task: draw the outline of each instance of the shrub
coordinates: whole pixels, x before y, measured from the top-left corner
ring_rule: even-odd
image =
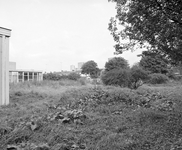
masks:
[[[154,84],[160,84],[165,83],[169,80],[167,76],[163,74],[157,73],[153,73],[155,74],[150,74],[149,77],[149,83]]]
[[[57,81],[62,79],[66,79],[66,76],[62,76],[58,74],[54,73],[47,73],[43,74],[43,79],[46,80],[50,80]]]
[[[167,75],[169,78],[170,79],[178,81],[182,79],[182,77],[179,73],[175,74],[173,70],[169,70],[168,74]]]
[[[130,82],[131,82],[130,88],[136,89],[143,84],[143,81],[146,81],[148,78],[148,72],[142,69],[142,68],[138,66],[134,66],[132,67],[130,72],[131,76]]]
[[[130,83],[130,71],[126,69],[120,69],[118,70],[114,69],[112,70],[107,72],[107,71],[103,74],[101,78],[102,82],[106,85],[111,85],[124,87],[128,87],[128,86]]]
[[[167,74],[167,76],[171,79],[175,80],[176,78],[176,77],[173,71],[170,70]]]
[[[146,80],[148,79],[148,72],[142,69],[141,67],[137,66],[133,66],[131,69],[131,76],[133,80],[138,81],[139,79]]]
[[[43,74],[43,79],[46,80],[51,80],[55,81],[64,80],[62,79],[66,80],[65,79],[73,80],[77,80],[81,77],[80,76],[78,73],[73,72],[73,73],[68,74],[70,75],[61,75],[54,73],[47,73]]]
[[[68,75],[68,79],[73,80],[77,80],[81,77],[80,74],[73,72]]]
[[[87,83],[86,78],[81,77],[81,78],[78,79],[78,81],[79,81],[81,85],[86,85],[86,81]]]

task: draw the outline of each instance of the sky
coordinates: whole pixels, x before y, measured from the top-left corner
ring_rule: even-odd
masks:
[[[45,72],[51,72],[65,70],[70,70],[70,66],[74,64],[77,68],[78,62],[86,62],[93,59],[98,65],[99,68],[104,68],[105,63],[108,61],[108,58],[116,57],[120,56],[128,60],[129,64],[131,65],[139,61],[141,59],[137,55],[141,53],[140,49],[134,52],[127,51],[120,55],[114,55],[114,41],[108,29],[108,24],[111,17],[115,16],[116,12],[115,7],[115,3],[108,2],[108,0],[0,0],[0,26],[7,28],[12,29],[10,40],[10,49],[9,60],[16,63],[18,69],[26,69],[41,70]]]

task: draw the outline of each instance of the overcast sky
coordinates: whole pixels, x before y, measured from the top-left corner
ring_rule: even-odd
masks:
[[[70,65],[74,65],[77,67],[78,62],[85,62],[90,60],[94,60],[100,68],[103,68],[108,58],[115,56],[113,47],[114,43],[113,39],[108,30],[108,25],[110,18],[116,14],[115,3],[108,2],[108,0],[0,0],[0,26],[3,27],[12,29],[12,35],[10,39],[10,61],[13,61],[17,63],[17,69],[30,69],[46,71],[51,71],[70,70]],[[133,53],[126,52],[120,56],[128,60],[129,64],[132,64],[140,60],[136,55],[142,52],[137,51]]]

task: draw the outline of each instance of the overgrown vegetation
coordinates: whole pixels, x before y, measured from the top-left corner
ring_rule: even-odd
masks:
[[[105,71],[102,73],[101,78],[102,82],[106,85],[111,85],[123,87],[128,87],[132,89],[136,89],[142,85],[143,83],[143,82],[147,81],[149,72],[144,70],[143,68],[138,65],[135,65],[130,68],[127,62],[124,58],[120,57],[116,57],[106,62],[105,67]]]
[[[107,72],[107,70],[102,76],[102,82],[106,85],[111,85],[123,87],[128,87],[130,83],[130,74],[129,70],[125,69],[114,69],[112,70]]]
[[[94,150],[122,150],[139,150],[176,149],[181,149],[182,123],[182,118],[181,85],[162,87],[164,86],[152,87],[145,85],[134,91],[129,90],[131,89],[109,86],[104,86],[80,85],[79,81],[72,81],[74,80],[60,84],[64,81],[47,81],[39,82],[14,84],[10,85],[10,105],[1,107],[0,112],[0,149],[4,150],[9,149],[15,149],[35,150],[39,149],[54,150],[66,149],[69,150],[83,149]],[[74,86],[69,84],[75,82]]]
[[[43,79],[46,80],[51,80],[55,81],[68,79],[69,80],[79,80],[77,79],[81,78],[80,74],[79,74],[75,72],[72,72],[67,75],[61,75],[57,73],[47,73],[43,74]]]
[[[167,76],[163,74],[157,73],[153,73],[155,74],[150,74],[149,77],[149,83],[154,84],[161,84],[165,83],[169,80]]]

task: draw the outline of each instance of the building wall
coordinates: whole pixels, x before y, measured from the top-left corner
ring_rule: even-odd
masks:
[[[16,70],[16,62],[9,62],[9,70]]]
[[[71,65],[70,67],[70,71],[75,71],[76,69],[74,65]]]
[[[84,62],[79,62],[78,65],[78,70],[81,70],[82,66],[83,66]]]
[[[41,72],[33,72],[29,71],[31,72],[25,71],[9,71],[9,82],[12,83],[24,82],[29,81],[42,81],[43,79],[43,73]]]

